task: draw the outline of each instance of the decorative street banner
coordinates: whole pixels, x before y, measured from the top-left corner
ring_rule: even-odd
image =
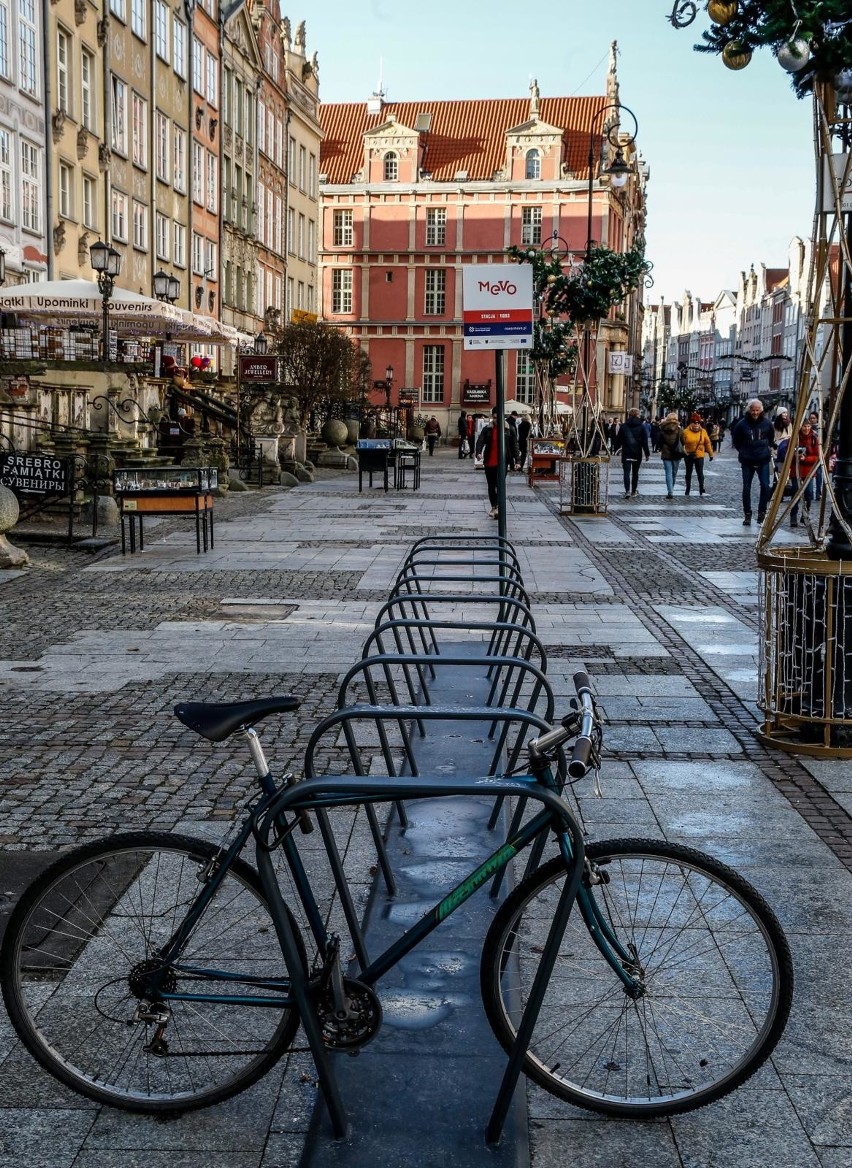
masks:
[[[620,374],[628,376],[632,375],[633,371],[633,355],[622,351],[609,351],[608,358],[608,372],[611,374]]]
[[[20,453],[2,453],[0,457],[0,482],[14,492],[27,493],[53,493],[63,495],[67,493],[69,488],[69,462],[65,459],[39,455]]]
[[[465,264],[463,268],[463,301],[464,349],[518,349],[531,348],[533,343],[533,295],[532,264],[497,264],[481,265]]]
[[[277,358],[273,356],[266,356],[240,355],[239,360],[239,377],[242,382],[273,382],[277,380]]]

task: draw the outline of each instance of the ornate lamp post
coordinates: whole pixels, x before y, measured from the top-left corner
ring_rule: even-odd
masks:
[[[115,280],[120,272],[122,258],[120,253],[110,245],[99,240],[90,246],[90,259],[92,268],[96,273],[98,287],[102,297],[103,314],[102,321],[102,362],[105,368],[108,364],[109,348],[108,342],[109,313],[109,302],[113,292]]]
[[[621,139],[623,137],[628,148],[634,145],[638,132],[638,121],[632,110],[618,102],[600,107],[593,115],[589,138],[588,163],[589,174],[587,210],[586,255],[588,260],[594,242],[592,235],[594,180],[595,176],[595,148],[596,127],[599,119],[609,112],[613,112],[613,116],[602,126],[605,139],[615,153],[611,163],[598,167],[598,177],[608,177],[611,187],[619,189],[624,187],[633,171],[633,167],[625,160]],[[634,127],[632,134],[621,135],[620,116],[622,112],[627,113],[632,120]]]
[[[153,290],[155,298],[161,301],[166,301],[173,304],[180,296],[180,280],[175,276],[161,269],[153,275]]]
[[[0,286],[4,285],[6,277],[5,250],[0,249]]]
[[[269,346],[269,338],[261,331],[256,337],[254,341],[254,351],[257,355],[262,356],[267,354]]]
[[[394,369],[392,365],[388,364],[385,371],[384,386],[386,397],[386,407],[389,411],[391,407],[391,395],[394,378]]]

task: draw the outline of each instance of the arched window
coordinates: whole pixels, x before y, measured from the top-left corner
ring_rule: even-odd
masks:
[[[384,157],[384,169],[383,173],[384,181],[397,181],[399,176],[398,155],[394,152],[388,152]]]
[[[541,175],[541,163],[540,154],[537,149],[530,149],[526,155],[526,166],[525,175],[526,179],[540,179]]]

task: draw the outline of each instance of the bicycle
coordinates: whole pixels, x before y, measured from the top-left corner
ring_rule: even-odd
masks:
[[[58,859],[24,894],[9,922],[0,957],[3,995],[13,1027],[30,1053],[54,1076],[90,1099],[143,1113],[180,1112],[220,1102],[254,1083],[290,1049],[302,1022],[336,1134],[346,1134],[346,1117],[327,1055],[333,1051],[352,1051],[370,1041],[382,1024],[378,980],[447,917],[530,845],[553,833],[560,854],[527,872],[497,911],[482,946],[481,989],[487,1017],[510,1058],[487,1135],[496,1140],[520,1071],[570,1104],[631,1119],[671,1115],[712,1103],[742,1083],[767,1059],[785,1027],[794,990],[790,952],[779,922],[758,892],[733,870],[696,850],[662,841],[623,839],[588,845],[551,768],[566,743],[575,740],[567,774],[575,781],[600,764],[602,732],[587,676],[576,674],[574,707],[560,724],[529,742],[529,773],[512,777],[463,780],[351,776],[272,780],[255,727],[264,718],[299,706],[291,696],[231,704],[184,703],[175,710],[182,722],[213,742],[241,732],[247,740],[261,787],[228,846],[162,833],[131,833],[88,844]],[[364,969],[344,971],[339,938],[327,932],[295,840],[295,829],[331,807],[482,792],[541,803],[490,856]],[[283,852],[314,955],[309,963],[305,941],[273,871],[272,851]],[[239,856],[252,837],[256,845],[257,870]]]

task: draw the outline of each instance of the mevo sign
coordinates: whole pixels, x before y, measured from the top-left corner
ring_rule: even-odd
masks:
[[[67,494],[69,487],[69,460],[36,454],[14,453],[3,453],[0,457],[0,482],[15,493]]]
[[[531,348],[533,340],[533,299],[532,266],[528,264],[508,264],[478,265],[468,264],[463,266],[463,309],[464,349],[503,348]]]
[[[277,380],[277,361],[275,356],[240,355],[239,360],[239,372],[240,380],[244,382],[273,382]]]

